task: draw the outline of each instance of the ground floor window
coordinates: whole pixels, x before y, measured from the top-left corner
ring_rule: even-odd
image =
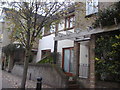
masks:
[[[49,55],[51,52],[51,50],[49,49],[45,50],[40,51],[42,52],[41,57],[44,58],[44,57]]]

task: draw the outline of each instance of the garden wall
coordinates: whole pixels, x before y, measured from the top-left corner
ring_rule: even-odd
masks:
[[[112,82],[104,81],[96,81],[96,88],[117,88],[115,89],[120,88],[120,83],[116,82]]]
[[[27,75],[27,79],[30,79],[36,81],[37,76],[38,77],[42,77],[42,82],[53,87],[59,88],[63,88],[67,87],[67,85],[68,77],[63,73],[61,69],[54,65],[46,64],[29,64],[28,72]],[[12,73],[18,76],[22,76],[23,68],[23,64],[17,63],[16,63],[12,71]]]

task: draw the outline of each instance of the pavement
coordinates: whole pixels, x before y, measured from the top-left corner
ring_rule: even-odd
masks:
[[[11,73],[6,72],[8,71],[3,71],[0,69],[0,90],[1,90],[1,88],[20,88],[21,82],[21,77],[14,75]],[[36,81],[28,80],[26,82],[26,86],[24,87],[29,88],[34,88],[35,89],[36,88],[36,84],[37,82]],[[47,85],[43,84],[42,84],[42,88],[53,88]]]
[[[2,72],[0,67],[0,90],[2,89]],[[1,68],[1,64],[0,66]]]

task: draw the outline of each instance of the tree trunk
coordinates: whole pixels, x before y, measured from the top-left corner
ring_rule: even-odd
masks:
[[[27,77],[27,73],[29,61],[30,55],[31,50],[29,49],[27,49],[26,52],[26,57],[24,63],[23,76],[22,75],[21,88],[24,89],[25,89],[25,86]]]
[[[8,73],[9,71],[10,73],[13,68],[13,61],[14,63],[13,57],[15,56],[11,55],[9,57],[8,69]]]

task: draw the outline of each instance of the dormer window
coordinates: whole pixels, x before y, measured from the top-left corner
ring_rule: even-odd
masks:
[[[98,12],[98,0],[86,0],[86,15],[90,15]]]

